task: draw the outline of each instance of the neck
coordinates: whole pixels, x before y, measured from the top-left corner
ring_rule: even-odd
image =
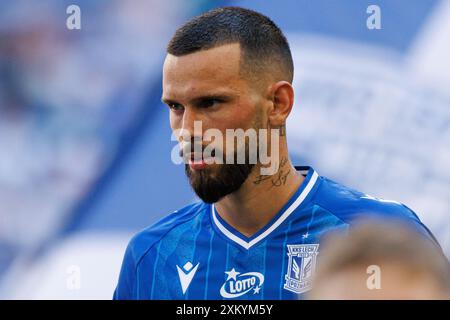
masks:
[[[260,166],[257,165],[239,190],[223,198],[215,204],[218,213],[224,220],[243,235],[250,237],[266,225],[281,209],[293,195],[304,180],[304,176],[298,175],[287,154],[280,158],[280,163],[279,168],[276,174],[267,176],[260,175]]]

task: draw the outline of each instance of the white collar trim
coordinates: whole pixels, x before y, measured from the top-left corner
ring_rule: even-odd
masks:
[[[285,211],[271,226],[257,237],[253,239],[249,242],[247,242],[237,236],[227,229],[219,220],[216,215],[214,208],[214,204],[211,206],[212,210],[212,217],[215,224],[220,231],[227,237],[231,240],[235,242],[243,247],[248,250],[257,243],[264,239],[271,233],[290,216],[295,209],[301,204],[308,195],[312,189],[316,182],[318,178],[318,174],[314,171],[309,182],[301,193],[297,198]]]

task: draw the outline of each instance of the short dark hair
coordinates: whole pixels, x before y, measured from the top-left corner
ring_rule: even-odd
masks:
[[[277,25],[267,17],[257,12],[248,9],[237,7],[221,7],[207,12],[193,18],[177,30],[167,46],[167,53],[176,56],[181,56],[231,43],[239,43],[243,54],[241,66],[252,74],[257,74],[262,71],[269,72],[281,72],[282,79],[292,83],[293,77],[293,60],[287,39]]]

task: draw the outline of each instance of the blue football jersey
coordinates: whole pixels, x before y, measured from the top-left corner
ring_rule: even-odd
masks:
[[[291,198],[266,226],[249,238],[241,234],[221,218],[213,205],[201,202],[190,205],[167,216],[157,223],[134,236],[126,250],[117,287],[114,293],[114,299],[246,299],[250,300],[269,299],[299,299],[311,286],[311,279],[320,255],[320,240],[323,235],[331,231],[345,231],[361,218],[390,218],[403,219],[426,237],[435,240],[432,234],[421,222],[414,212],[400,203],[378,199],[348,188],[319,175],[311,167],[296,167],[305,178],[302,184]]]

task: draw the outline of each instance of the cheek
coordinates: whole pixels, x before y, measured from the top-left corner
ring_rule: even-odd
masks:
[[[253,112],[247,112],[243,111],[239,113],[238,113],[236,117],[236,128],[241,128],[245,130],[251,128],[253,128],[255,117],[255,113]]]
[[[242,104],[239,104],[234,106],[221,115],[221,117],[214,122],[221,131],[225,133],[225,129],[241,129],[245,130],[253,127],[254,122],[255,118],[255,108],[251,106]]]
[[[226,131],[228,129],[234,129],[232,130],[241,129],[245,131],[248,129],[254,128],[255,118],[255,113],[254,109],[250,106],[246,105],[236,105],[231,108],[222,114],[219,119],[215,119],[210,121],[206,127],[211,128],[213,125],[217,129],[222,133],[222,148],[225,154],[231,153],[235,151],[232,147],[231,150],[228,145]],[[234,141],[233,145],[235,149],[237,147]]]

